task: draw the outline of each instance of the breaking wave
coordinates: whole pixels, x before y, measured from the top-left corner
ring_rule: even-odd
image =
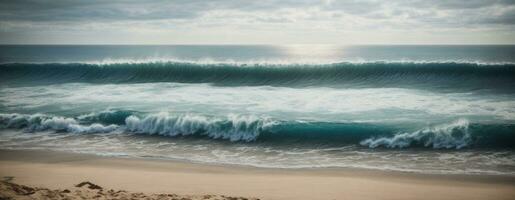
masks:
[[[357,145],[372,148],[401,148],[418,147],[438,149],[484,148],[515,148],[515,124],[490,124],[472,123],[465,119],[460,119],[450,123],[429,126],[415,131],[398,131],[402,128],[380,124],[286,121],[277,120],[262,116],[242,115],[230,115],[223,117],[219,117],[190,114],[173,115],[168,113],[144,114],[128,111],[108,111],[98,113],[83,115],[76,117],[67,117],[38,114],[29,115],[23,114],[0,114],[0,128],[21,129],[27,132],[47,131],[64,132],[80,134],[125,133],[143,135],[156,135],[172,137],[203,137],[234,142],[248,142],[281,145],[297,145],[334,146]],[[115,125],[111,122],[121,122]],[[124,118],[123,123],[118,119]]]
[[[390,148],[403,148],[418,144],[422,145],[425,147],[431,147],[436,149],[443,148],[454,148],[459,149],[467,146],[472,143],[472,139],[468,129],[469,127],[469,121],[464,119],[460,119],[449,124],[438,125],[433,127],[429,127],[413,132],[396,134],[391,137],[370,138],[360,142],[360,144],[372,148],[382,146]]]
[[[116,125],[109,125],[105,126],[99,123],[95,123],[88,125],[81,125],[77,120],[73,118],[69,118],[58,116],[51,116],[40,114],[29,115],[19,114],[0,114],[0,125],[6,128],[23,128],[29,132],[50,130],[57,131],[63,131],[73,133],[106,133],[115,131],[119,127]]]
[[[127,130],[138,133],[163,135],[168,136],[182,136],[198,134],[208,136],[215,139],[226,139],[232,141],[253,141],[257,139],[260,133],[269,127],[274,125],[274,121],[267,119],[261,119],[254,116],[247,116],[229,115],[226,119],[212,118],[196,115],[171,116],[162,112],[161,114],[147,116],[141,119],[135,116],[130,116],[125,120]]]

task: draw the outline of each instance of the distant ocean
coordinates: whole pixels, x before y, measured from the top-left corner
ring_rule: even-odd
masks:
[[[0,149],[41,149],[112,156],[180,160],[204,163],[231,164],[273,168],[310,168],[331,167],[358,168],[446,174],[502,174],[515,175],[515,46],[508,45],[458,46],[333,46],[321,45],[255,46],[234,45],[104,46],[60,46],[2,45],[0,51]]]

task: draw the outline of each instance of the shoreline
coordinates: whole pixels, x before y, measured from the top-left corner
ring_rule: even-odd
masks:
[[[90,181],[106,188],[133,192],[154,193],[171,193],[183,195],[216,195],[239,196],[266,199],[451,199],[511,199],[515,194],[515,176],[507,175],[482,175],[428,174],[360,169],[327,168],[301,169],[278,169],[228,165],[204,164],[166,160],[129,158],[117,158],[83,154],[36,150],[0,150],[0,177],[14,177],[12,183],[55,189],[72,189],[73,185],[85,181]]]

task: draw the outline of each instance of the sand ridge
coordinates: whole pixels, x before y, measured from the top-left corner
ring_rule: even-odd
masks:
[[[112,200],[116,199],[123,200],[134,199],[157,200],[260,200],[256,198],[234,197],[222,195],[188,195],[166,194],[148,194],[140,192],[135,193],[122,190],[114,190],[112,189],[106,190],[100,186],[88,181],[85,181],[75,185],[75,189],[71,190],[67,189],[52,189],[22,185],[11,182],[13,177],[6,177],[6,180],[0,181],[0,199],[11,200],[9,199],[24,200],[40,199],[59,200],[97,199],[100,200],[108,199]]]

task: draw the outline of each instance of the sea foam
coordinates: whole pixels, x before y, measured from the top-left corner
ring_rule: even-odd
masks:
[[[360,142],[361,145],[371,147],[369,148],[374,148],[382,146],[390,148],[405,148],[417,144],[421,144],[426,147],[430,147],[438,149],[441,148],[454,148],[459,149],[470,145],[472,141],[471,136],[468,130],[469,125],[469,121],[465,119],[460,119],[450,123],[429,127],[410,133],[400,133],[390,137],[369,138]]]
[[[183,136],[197,134],[206,135],[215,139],[226,139],[232,141],[253,141],[257,139],[261,131],[274,123],[272,120],[268,119],[259,118],[252,116],[229,115],[227,119],[213,118],[196,115],[192,115],[172,116],[166,113],[161,113],[140,118],[135,116],[129,116],[126,120],[126,127],[129,131],[138,133],[163,135],[170,136]]]
[[[50,130],[57,131],[64,131],[72,133],[104,133],[111,132],[117,129],[119,127],[116,125],[103,125],[98,123],[94,123],[89,125],[82,125],[73,118],[69,118],[58,116],[52,116],[40,114],[29,115],[19,114],[0,114],[0,121],[3,126],[7,128],[24,128],[25,131],[30,132]]]

